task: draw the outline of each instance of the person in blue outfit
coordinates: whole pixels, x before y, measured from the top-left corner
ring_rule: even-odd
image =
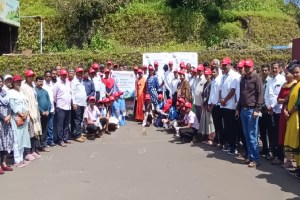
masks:
[[[165,103],[164,104],[164,99],[162,94],[159,94],[158,97],[158,104],[156,108],[156,110],[158,114],[155,124],[156,127],[161,127],[163,126],[162,119],[165,118],[165,115],[163,115],[163,111]]]
[[[121,116],[120,123],[119,121],[120,126],[122,126],[126,125],[126,121],[125,116],[126,118],[126,108],[125,99],[123,97],[123,92],[121,91],[118,92],[119,96],[119,101],[118,99],[120,106],[120,112]]]
[[[152,102],[155,108],[157,107],[158,103],[158,91],[159,85],[157,76],[155,76],[154,69],[154,67],[150,65],[149,68],[149,75],[147,79],[146,84],[147,94],[149,94]]]
[[[111,116],[116,118],[117,120],[118,118],[119,124],[120,125],[121,118],[120,107],[119,98],[119,94],[117,92],[113,94],[114,99],[115,99],[112,105],[111,111],[111,113],[112,111]]]

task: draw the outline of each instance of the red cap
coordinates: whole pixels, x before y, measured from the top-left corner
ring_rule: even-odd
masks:
[[[119,91],[118,93],[119,95],[123,95],[125,93],[123,91]]]
[[[186,64],[182,61],[181,60],[180,65],[184,65]]]
[[[110,96],[109,99],[109,101],[114,101],[116,99],[112,96]]]
[[[172,104],[172,99],[167,99],[166,103],[168,104]]]
[[[150,99],[150,94],[146,94],[145,96],[145,100],[150,100],[151,98]]]
[[[181,105],[180,104],[177,100],[176,105],[177,106]]]
[[[94,96],[90,96],[89,99],[89,103],[91,101],[95,101],[96,100]]]
[[[103,100],[99,99],[98,101],[98,105],[100,103],[104,103]]]
[[[183,61],[181,63],[180,61],[180,66],[181,68],[185,69],[186,67]]]
[[[149,70],[154,70],[154,67],[153,66],[149,66]]]
[[[132,69],[134,69],[134,71],[138,71],[138,67],[136,66]]]
[[[154,63],[154,66],[158,66],[159,64],[156,60]]]
[[[197,73],[197,69],[193,68],[191,71],[195,73]]]
[[[167,104],[164,105],[163,112],[165,112],[169,111],[170,107],[171,109],[172,104],[165,103]]]
[[[95,70],[92,68],[90,68],[89,71],[89,73],[95,73]]]
[[[67,70],[63,69],[60,70],[60,75],[68,75],[68,74]]]
[[[142,69],[146,69],[149,68],[145,65],[143,65]]]
[[[184,75],[185,75],[185,70],[182,70],[177,73]]]
[[[237,66],[239,68],[243,68],[244,67],[245,61],[244,60],[240,60]]]
[[[77,67],[76,69],[76,73],[80,72],[84,72],[84,69],[80,67]]]
[[[118,64],[115,64],[112,66],[117,67],[118,67]]]
[[[99,64],[95,63],[93,63],[91,67],[94,69],[100,70],[98,69],[100,68]]]
[[[210,68],[206,68],[204,72],[205,75],[211,75],[212,73],[211,69]]]
[[[244,64],[244,67],[253,67],[254,65],[254,63],[251,59],[247,59]]]
[[[161,94],[159,94],[158,97],[158,99],[164,99],[163,95]]]
[[[108,61],[107,64],[108,65],[112,65],[112,61]]]
[[[99,75],[99,76],[103,76],[104,74],[100,72]]]
[[[173,65],[173,62],[171,61],[170,60],[168,64],[170,65]]]
[[[143,72],[140,68],[138,71],[138,74],[142,74]]]
[[[110,72],[109,69],[105,68],[104,71],[104,73],[109,73]]]
[[[184,107],[188,108],[192,108],[192,104],[190,102],[186,102],[184,106]]]
[[[33,71],[31,70],[26,70],[25,75],[25,77],[32,76],[34,76],[35,75]]]
[[[230,58],[229,57],[225,57],[224,59],[223,57],[222,64],[223,65],[227,65],[232,63]]]
[[[13,81],[22,81],[22,77],[19,75],[17,74],[13,76]]]
[[[119,93],[117,92],[113,94],[114,99],[115,98],[119,97]]]
[[[109,99],[108,98],[104,98],[103,101],[103,103],[108,103],[109,101]]]
[[[178,70],[176,69],[172,72],[174,73],[178,73]]]
[[[197,68],[197,71],[204,71],[204,66],[201,64],[199,64]]]
[[[184,97],[183,99],[182,97],[178,99],[178,102],[183,103],[185,103]]]

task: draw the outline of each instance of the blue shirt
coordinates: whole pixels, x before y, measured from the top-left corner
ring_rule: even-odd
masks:
[[[85,87],[86,94],[88,97],[96,95],[95,94],[95,86],[93,81],[88,79],[87,80],[83,79],[83,83]]]
[[[121,98],[118,100],[120,105],[120,109],[122,113],[126,111],[126,107],[125,100],[122,98]]]
[[[120,105],[119,101],[116,100],[116,102],[115,100],[112,106],[112,117],[118,117],[120,114]]]
[[[51,104],[51,103],[48,92],[44,89],[40,89],[36,87],[35,86],[35,90],[37,95],[38,106],[40,114],[44,113],[42,112],[47,112],[47,110],[50,114]]]

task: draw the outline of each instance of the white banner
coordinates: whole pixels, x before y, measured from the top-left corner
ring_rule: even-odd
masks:
[[[133,71],[112,71],[112,78],[114,79],[116,87],[116,90],[124,92],[124,94],[123,95],[125,99],[129,98],[134,97],[135,93],[135,81],[136,79]]]
[[[179,67],[180,62],[183,61],[185,64],[190,63],[192,67],[193,67],[197,68],[198,64],[198,54],[194,52],[173,52],[175,53],[171,53],[173,62],[175,67]]]
[[[145,65],[147,66],[151,64],[153,67],[156,60],[159,64],[159,69],[157,70],[163,70],[163,66],[166,64],[168,64],[168,62],[172,60],[171,54],[169,53],[164,52],[160,53],[144,53],[143,56],[143,65]]]

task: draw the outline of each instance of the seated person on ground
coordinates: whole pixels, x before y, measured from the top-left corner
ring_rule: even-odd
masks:
[[[100,114],[99,118],[101,126],[102,126],[102,129],[100,130],[104,130],[106,134],[110,134],[110,132],[108,130],[108,121],[109,123],[107,116],[106,118],[107,114],[107,111],[105,105],[104,107],[104,102],[106,105],[109,101],[108,97],[103,100],[99,100],[98,103],[98,107]]]
[[[143,109],[144,113],[144,119],[142,125],[142,126],[147,127],[148,127],[152,124],[153,124],[154,117],[154,113],[155,111],[154,106],[151,101],[150,95],[148,94],[146,94],[145,97],[145,104]]]
[[[95,139],[95,137],[100,137],[99,131],[100,132],[101,125],[99,121],[99,117],[100,113],[98,108],[95,105],[95,101],[96,101],[94,96],[90,96],[89,99],[89,104],[86,108],[83,115],[85,125],[88,137],[88,139]]]

